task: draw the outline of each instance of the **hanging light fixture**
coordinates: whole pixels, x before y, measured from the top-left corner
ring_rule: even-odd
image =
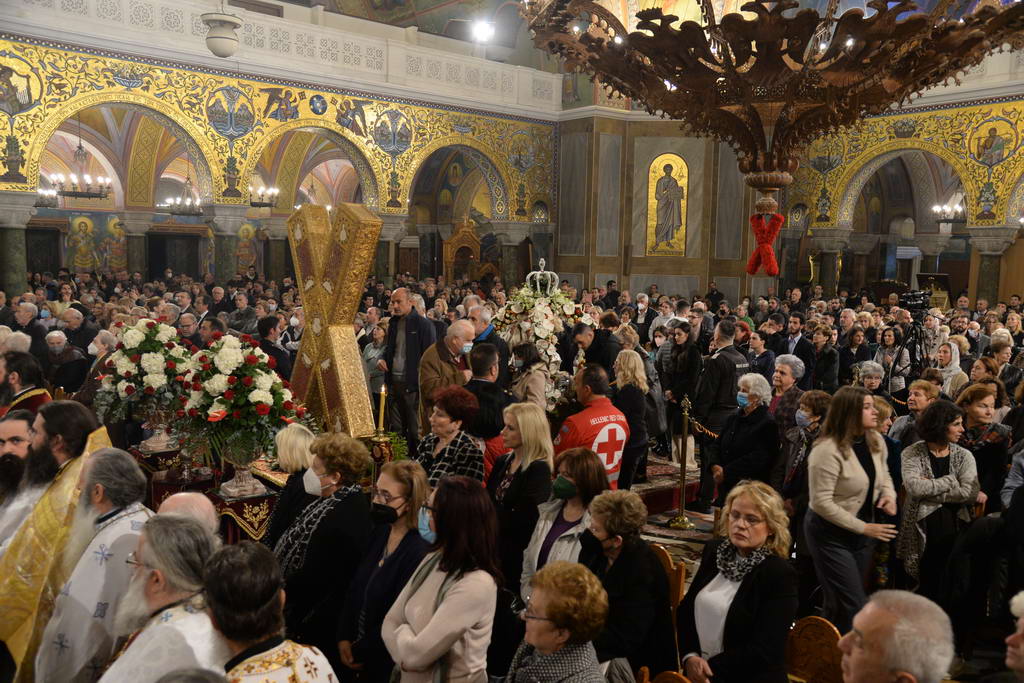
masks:
[[[250,198],[250,205],[255,208],[275,208],[279,193],[279,189],[275,187],[268,187],[262,186],[254,190],[253,186],[249,186]]]
[[[73,161],[79,173],[71,173],[66,177],[62,174],[51,174],[49,178],[51,185],[55,187],[57,196],[85,199],[104,199],[108,197],[111,187],[111,178],[104,176],[99,176],[94,179],[87,171],[89,167],[90,156],[83,144],[81,130],[80,112],[76,117],[78,125],[78,144],[73,154]]]
[[[165,202],[161,207],[168,208],[171,215],[190,216],[199,216],[203,214],[203,210],[200,200],[195,198],[195,189],[190,177],[191,165],[189,149],[186,144],[185,148],[186,154],[186,178],[180,193],[177,197],[168,197]]]
[[[52,189],[48,189],[40,187],[37,191],[37,199],[33,206],[39,208],[58,208],[57,190]]]

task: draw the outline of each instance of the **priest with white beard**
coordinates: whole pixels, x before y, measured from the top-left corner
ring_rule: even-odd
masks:
[[[118,608],[115,618],[115,629],[119,635],[129,635],[127,644],[100,680],[106,683],[154,683],[165,673],[181,669],[198,668],[221,672],[231,653],[223,637],[214,629],[202,599],[204,565],[220,545],[218,539],[193,518],[174,514],[158,515],[147,521],[138,540],[137,548],[127,561],[134,566],[130,585]]]
[[[136,547],[144,525],[153,513],[142,505],[147,483],[145,476],[136,462],[128,453],[116,448],[103,448],[92,454],[84,465],[81,476],[81,492],[72,527],[61,559],[70,577],[56,598],[53,613],[46,627],[36,656],[35,671],[37,681],[86,682],[91,683],[99,678],[114,652],[115,641],[114,616],[131,580],[132,568],[126,561]]]

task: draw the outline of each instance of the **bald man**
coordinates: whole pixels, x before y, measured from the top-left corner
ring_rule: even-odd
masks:
[[[208,497],[199,492],[188,491],[173,494],[164,500],[160,505],[157,511],[157,515],[170,514],[176,514],[193,518],[199,522],[214,535],[219,537],[220,522],[215,507]]]

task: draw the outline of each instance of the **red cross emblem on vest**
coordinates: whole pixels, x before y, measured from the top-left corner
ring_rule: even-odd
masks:
[[[625,430],[620,424],[612,422],[606,425],[599,432],[592,445],[592,450],[600,456],[608,469],[614,468],[617,462],[621,459],[627,438]]]

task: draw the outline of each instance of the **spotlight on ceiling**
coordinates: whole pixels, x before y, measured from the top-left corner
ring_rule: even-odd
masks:
[[[475,42],[482,43],[488,42],[495,36],[495,28],[493,23],[484,21],[475,21],[472,26],[472,35]]]

